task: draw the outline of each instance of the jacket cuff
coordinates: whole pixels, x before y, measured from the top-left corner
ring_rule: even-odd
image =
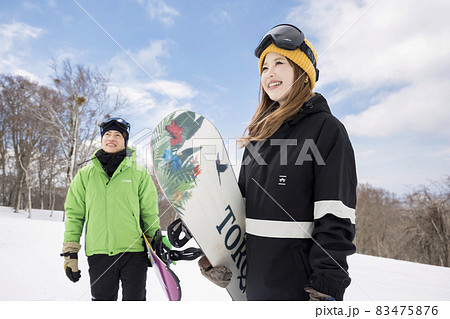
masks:
[[[351,279],[349,278],[339,281],[333,280],[322,275],[317,276],[312,276],[310,282],[306,287],[310,286],[317,291],[328,295],[334,297],[338,301],[342,301],[344,295],[345,289],[349,286]]]

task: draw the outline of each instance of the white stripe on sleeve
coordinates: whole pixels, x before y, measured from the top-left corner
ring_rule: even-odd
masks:
[[[345,205],[342,201],[336,200],[325,200],[321,201],[314,202],[314,219],[316,220],[321,218],[327,214],[332,214],[340,218],[349,218],[354,225],[355,223],[355,210]]]

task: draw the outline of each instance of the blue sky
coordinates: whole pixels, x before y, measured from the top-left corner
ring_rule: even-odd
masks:
[[[450,5],[448,1],[388,0],[242,1],[184,1],[134,0],[124,1],[50,0],[30,1],[1,1],[0,9],[0,73],[20,74],[43,84],[50,84],[52,58],[60,62],[68,58],[74,64],[80,63],[111,73],[112,85],[128,98],[129,104],[123,116],[132,123],[132,134],[147,128],[151,129],[166,115],[180,107],[193,110],[211,119],[226,140],[241,136],[258,103],[259,76],[254,50],[262,35],[273,26],[280,23],[292,23],[302,29],[319,54],[320,80],[314,89],[326,97],[333,113],[346,125],[356,153],[359,180],[401,194],[416,186],[450,174],[450,59]],[[110,37],[93,21],[89,14],[108,32]],[[136,61],[147,71],[141,70]]]

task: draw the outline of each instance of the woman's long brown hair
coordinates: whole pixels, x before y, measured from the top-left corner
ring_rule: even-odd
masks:
[[[287,59],[292,67],[294,68],[294,79],[298,79],[292,84],[292,89],[285,103],[280,106],[278,102],[271,100],[260,84],[260,103],[250,123],[244,132],[248,132],[247,136],[241,138],[238,142],[242,148],[251,141],[256,141],[268,138],[276,132],[286,120],[293,118],[299,111],[303,104],[314,95],[311,89],[309,81],[305,83],[308,76],[301,68],[290,60]]]

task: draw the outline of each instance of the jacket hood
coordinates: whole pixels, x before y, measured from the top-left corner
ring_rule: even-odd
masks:
[[[302,118],[309,115],[314,113],[318,113],[322,112],[331,113],[330,109],[326,100],[320,93],[315,93],[315,95],[310,99],[306,102],[304,104],[294,119],[288,122],[289,125],[292,126],[296,125]]]

